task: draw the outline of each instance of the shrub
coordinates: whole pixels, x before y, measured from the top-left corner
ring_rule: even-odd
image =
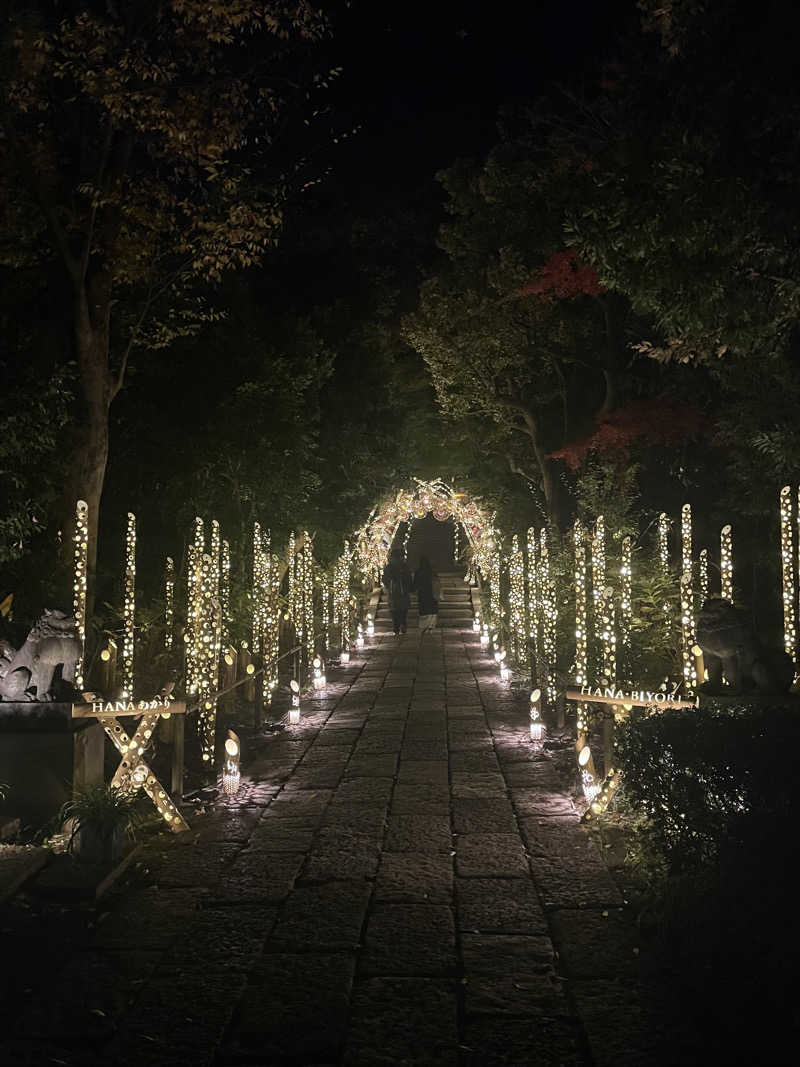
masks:
[[[766,824],[784,824],[792,813],[793,788],[797,775],[794,754],[800,752],[800,713],[786,706],[756,706],[712,707],[672,710],[648,714],[643,708],[635,710],[617,734],[617,761],[624,775],[625,794],[633,807],[648,817],[651,841],[665,857],[671,869],[676,870],[717,859],[726,848],[757,840]]]

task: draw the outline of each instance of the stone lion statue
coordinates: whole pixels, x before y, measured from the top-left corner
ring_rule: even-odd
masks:
[[[74,683],[76,665],[81,657],[82,651],[75,618],[57,610],[48,609],[29,633],[24,645],[17,652],[5,641],[0,648],[0,699],[7,701],[45,701],[54,699],[53,679],[57,666],[62,666],[61,677],[65,682]]]
[[[765,692],[788,692],[794,679],[794,664],[786,651],[767,649],[755,634],[749,616],[735,607],[729,600],[718,598],[705,600],[698,617],[696,639],[703,653],[708,675],[707,691],[719,693],[738,693],[749,686]],[[728,686],[723,687],[723,677]]]

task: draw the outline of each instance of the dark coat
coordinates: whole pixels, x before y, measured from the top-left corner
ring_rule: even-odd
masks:
[[[434,574],[430,568],[421,568],[415,573],[414,586],[418,595],[419,616],[432,615],[438,613],[438,602],[434,594]]]
[[[389,595],[389,608],[394,611],[408,609],[410,602],[410,594],[412,586],[412,575],[407,564],[404,560],[400,562],[391,561],[385,565],[382,577],[382,583]]]

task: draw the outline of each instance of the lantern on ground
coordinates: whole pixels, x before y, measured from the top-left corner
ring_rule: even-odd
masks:
[[[540,743],[544,740],[545,732],[545,727],[541,717],[541,690],[537,688],[530,694],[530,732],[531,742]]]
[[[291,694],[291,706],[289,712],[289,721],[290,725],[298,725],[300,721],[300,686],[298,680],[292,679],[290,683]]]
[[[481,633],[480,640],[480,646],[484,649],[488,648],[489,644],[489,640],[488,625],[484,623]]]
[[[364,649],[364,636],[362,627],[361,623],[357,623],[357,634],[356,638],[355,643],[357,649]]]
[[[367,615],[366,632],[367,637],[373,637],[375,632],[374,621],[372,616],[369,612]]]
[[[472,627],[474,632],[479,633],[481,632],[481,628],[480,615],[476,613],[473,619],[473,623]]]
[[[315,690],[319,690],[324,688],[326,684],[326,678],[324,673],[322,661],[319,656],[315,656],[313,663],[313,685]]]
[[[500,675],[500,680],[504,682],[509,681],[511,674],[511,669],[505,664],[506,653],[505,649],[500,648],[495,653],[495,659],[498,664]]]
[[[345,665],[349,664],[350,660],[350,653],[348,649],[342,649],[340,655],[340,663]]]
[[[578,755],[578,762],[581,773],[582,784],[585,798],[591,804],[599,792],[599,788],[594,775],[589,768],[591,760],[591,751],[588,745],[584,745]]]
[[[240,783],[240,759],[241,751],[239,737],[233,730],[228,730],[227,738],[224,745],[225,755],[222,778],[223,792],[229,796],[235,795],[238,791]]]

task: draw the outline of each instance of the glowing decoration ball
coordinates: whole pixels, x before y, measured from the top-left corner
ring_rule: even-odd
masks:
[[[223,784],[223,792],[231,797],[237,793],[240,785],[240,766],[241,748],[238,735],[233,730],[228,730],[228,735],[224,745],[225,757],[222,780]]]

